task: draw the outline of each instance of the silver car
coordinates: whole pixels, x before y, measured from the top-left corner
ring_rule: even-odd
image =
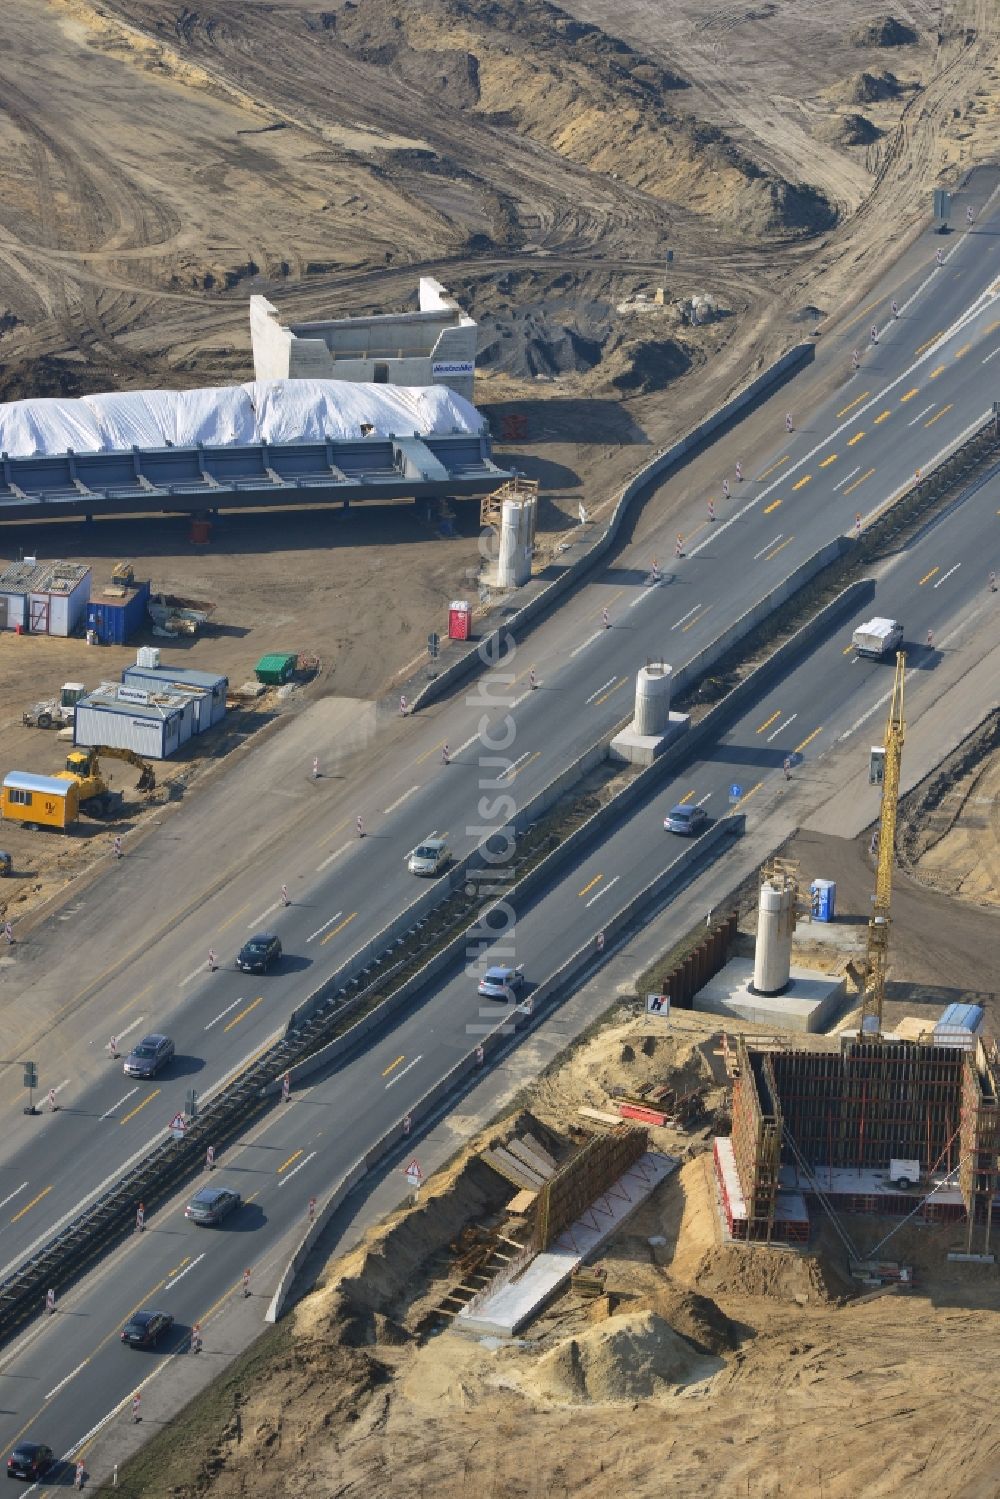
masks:
[[[664,819],[664,828],[672,833],[689,836],[694,836],[701,832],[708,822],[708,815],[701,806],[679,804],[671,809]]]
[[[126,1075],[142,1078],[151,1078],[174,1057],[175,1047],[172,1039],[160,1034],[152,1034],[141,1039],[125,1059],[123,1069]]]
[[[515,968],[503,965],[495,965],[486,969],[478,985],[479,996],[495,999],[510,999],[518,996],[524,984],[523,964]]]
[[[408,857],[408,869],[411,874],[423,876],[435,876],[447,866],[451,856],[447,843],[442,838],[428,838],[412,850]]]

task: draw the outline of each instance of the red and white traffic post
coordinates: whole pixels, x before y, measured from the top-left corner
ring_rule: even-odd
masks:
[[[50,1112],[55,1112],[58,1108],[55,1089],[50,1089],[48,1095],[48,1107]]]
[[[537,689],[538,683],[535,669],[533,666],[529,672],[529,685],[531,690]]]
[[[605,945],[605,937],[603,931],[597,934],[596,939],[596,949],[598,953],[602,953]]]
[[[737,460],[735,467],[735,474],[737,482],[742,482],[744,477],[743,471],[741,463]]]
[[[406,716],[408,711],[408,701],[406,697],[401,695],[399,701],[399,712],[401,716]]]
[[[195,1354],[200,1353],[202,1346],[202,1340],[199,1323],[195,1323],[192,1328],[191,1341],[191,1352]]]
[[[873,325],[870,334],[872,344],[877,346],[879,339],[879,331],[877,325]]]
[[[610,623],[608,609],[605,607],[602,611],[602,624],[604,629],[610,628]]]
[[[85,1470],[83,1461],[78,1461],[75,1467],[74,1485],[77,1490],[82,1490],[84,1481]]]
[[[52,1288],[46,1292],[45,1305],[46,1312],[51,1315],[56,1311],[56,1293]]]
[[[290,900],[287,885],[283,884],[281,888],[281,902],[284,907],[288,907],[290,904]]]
[[[402,1125],[404,1136],[408,1135],[410,1133],[412,1126],[412,1120],[410,1114],[407,1114],[402,1121]]]
[[[484,1049],[481,1043],[476,1046],[475,1056],[477,1065],[481,1066],[484,1062]]]
[[[120,1054],[118,1050],[117,1039],[114,1035],[109,1040],[107,1047],[107,1051],[110,1059],[114,1060],[118,1058]]]
[[[248,1267],[243,1273],[243,1294],[244,1298],[248,1298],[251,1294],[250,1286],[251,1276],[251,1272]]]
[[[12,925],[8,920],[4,925],[4,935],[8,945],[14,945],[15,939]]]
[[[899,318],[899,309],[897,301],[894,298],[891,303],[891,309],[894,320]]]
[[[133,1423],[138,1423],[141,1419],[141,1395],[137,1392],[133,1395],[131,1403],[132,1419]]]
[[[854,350],[852,353],[852,367],[855,372],[859,369],[860,363],[860,354],[858,350]]]
[[[447,740],[442,746],[442,764],[447,765],[450,763],[450,752]]]
[[[136,1212],[136,1225],[135,1223],[136,1232],[140,1233],[144,1232],[145,1221],[144,1204],[140,1203]]]
[[[214,950],[210,949],[208,953],[207,963],[208,971],[213,972],[217,971],[218,965],[217,955]]]
[[[308,1203],[308,1212],[309,1222],[312,1223],[315,1221],[316,1213],[316,1196],[310,1196]]]
[[[786,432],[791,433],[794,427],[792,414],[790,412],[786,414],[785,423]]]
[[[113,841],[113,855],[118,860],[122,859],[123,853],[122,841],[121,837],[116,835]]]
[[[683,557],[683,539],[682,535],[678,533],[675,542],[675,557],[679,558]]]
[[[654,557],[652,564],[652,577],[654,582],[659,582],[661,579],[661,573],[658,559]]]
[[[728,478],[723,478],[722,483],[722,490],[724,498],[728,500],[730,497],[730,487]]]
[[[206,1169],[210,1171],[214,1170],[215,1164],[215,1150],[213,1145],[208,1145],[206,1153]]]
[[[716,518],[715,506],[713,501],[710,497],[707,502],[708,518],[710,522],[714,522]]]
[[[938,266],[943,265],[944,258],[943,249],[938,248],[936,252],[936,262]]]
[[[862,529],[862,517],[859,511],[855,516],[854,526],[856,539],[860,540]]]
[[[359,838],[365,838],[365,833],[364,823],[361,816],[358,816],[356,822],[357,832]]]
[[[319,763],[319,757],[314,757],[312,764],[312,774],[313,778],[318,778],[320,774]]]
[[[282,1087],[281,1092],[282,1102],[288,1102],[290,1097],[291,1080],[289,1071],[286,1071],[282,1079]]]

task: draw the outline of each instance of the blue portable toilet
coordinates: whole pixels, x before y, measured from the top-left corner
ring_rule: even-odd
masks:
[[[836,883],[825,879],[817,879],[812,882],[810,889],[812,898],[812,913],[815,920],[826,922],[832,922],[835,918],[836,890]]]

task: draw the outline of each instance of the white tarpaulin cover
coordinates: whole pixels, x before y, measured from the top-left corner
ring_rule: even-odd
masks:
[[[374,435],[416,436],[481,431],[485,422],[473,405],[446,386],[408,387],[329,380],[275,380],[185,391],[160,390],[95,394],[76,399],[36,399],[0,404],[0,451],[12,458],[48,455],[169,447],[248,445],[261,441],[274,444],[359,439],[369,427]]]

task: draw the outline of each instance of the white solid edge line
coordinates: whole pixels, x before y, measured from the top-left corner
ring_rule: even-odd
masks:
[[[62,1390],[90,1361],[89,1355],[72,1372],[67,1375],[49,1392],[43,1398],[46,1403]]]
[[[279,1189],[285,1185],[291,1179],[316,1156],[317,1152],[313,1151],[294,1166],[295,1167],[279,1180],[277,1185]]]
[[[343,911],[340,910],[334,915],[312,934],[305,939],[307,943],[312,941],[334,923],[337,919],[343,915]]]
[[[422,1054],[419,1054],[398,1073],[395,1074],[385,1086],[386,1090],[395,1085],[395,1083],[407,1073],[422,1060]]]
[[[194,1269],[206,1256],[207,1251],[204,1251],[187,1265],[175,1276],[167,1280],[164,1284],[164,1290],[170,1290],[190,1271]]]

